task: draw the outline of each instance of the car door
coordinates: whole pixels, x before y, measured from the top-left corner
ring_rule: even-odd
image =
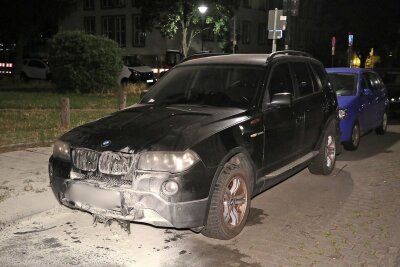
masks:
[[[301,61],[297,62],[292,62],[291,65],[293,75],[294,87],[297,97],[295,101],[295,105],[298,123],[302,123],[304,130],[303,134],[301,137],[299,150],[301,154],[305,154],[311,152],[315,147],[319,139],[322,130],[321,127],[323,124],[323,116],[324,118],[323,110],[324,96],[322,91],[313,72],[309,63],[305,61]]]
[[[368,76],[372,86],[373,90],[373,95],[374,97],[372,107],[371,114],[373,117],[373,128],[378,127],[381,123],[383,116],[384,113],[386,109],[387,101],[387,95],[385,87],[382,80],[381,79],[376,73],[372,72],[368,72]]]
[[[265,132],[263,167],[266,172],[270,172],[279,168],[296,158],[298,151],[300,138],[302,135],[303,127],[296,115],[294,106],[273,106],[269,104],[274,95],[280,93],[291,93],[294,97],[293,84],[288,63],[278,63],[272,67],[267,84],[263,104],[263,120]]]
[[[376,115],[374,113],[375,101],[374,90],[369,76],[367,72],[361,73],[360,89],[359,87],[360,94],[360,98],[359,121],[360,125],[363,133],[373,128],[375,124],[376,119]]]

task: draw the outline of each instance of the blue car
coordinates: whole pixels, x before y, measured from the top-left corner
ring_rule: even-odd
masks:
[[[377,73],[369,69],[351,68],[326,68],[327,71],[338,99],[341,135],[341,142],[346,150],[356,150],[359,144],[361,135],[369,131],[374,129],[377,134],[385,134],[387,127],[387,111],[388,103],[387,92],[384,83]]]

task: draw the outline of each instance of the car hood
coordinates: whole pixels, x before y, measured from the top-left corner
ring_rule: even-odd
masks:
[[[210,136],[231,126],[247,120],[246,110],[235,108],[202,107],[198,106],[158,106],[137,104],[137,105],[90,123],[78,127],[63,135],[60,139],[68,143],[73,147],[81,147],[101,151],[125,151],[123,152],[146,150],[163,151],[183,151]]]
[[[357,102],[357,96],[337,96],[339,109],[340,108],[348,108]]]
[[[126,66],[130,69],[132,69],[138,72],[144,73],[151,72],[152,72],[152,69],[150,67],[146,66]]]

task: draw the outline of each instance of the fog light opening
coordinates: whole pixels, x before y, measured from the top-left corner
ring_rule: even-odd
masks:
[[[164,194],[168,196],[172,196],[176,194],[178,191],[179,187],[177,183],[178,182],[172,181],[174,180],[170,180],[165,182],[162,184],[162,190]]]
[[[53,168],[51,164],[48,165],[48,170],[50,181],[52,181],[54,177],[54,173]]]

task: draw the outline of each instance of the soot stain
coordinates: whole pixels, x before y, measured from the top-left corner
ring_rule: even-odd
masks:
[[[48,248],[55,248],[62,247],[62,245],[57,238],[46,238],[42,240],[43,245]]]

